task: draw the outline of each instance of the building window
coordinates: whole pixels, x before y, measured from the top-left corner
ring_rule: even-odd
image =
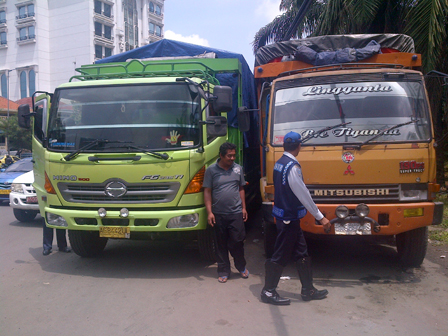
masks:
[[[153,2],[149,2],[149,11],[152,13],[154,13],[154,8],[155,10]]]
[[[6,13],[3,9],[3,11],[0,11],[0,24],[6,23]]]
[[[161,14],[161,7],[158,5],[156,5],[155,8],[155,14],[160,16]]]
[[[102,36],[102,24],[98,22],[96,22],[94,23],[95,31],[95,35],[98,36]]]
[[[104,47],[100,45],[95,45],[95,58],[100,59],[105,58],[103,57],[108,57],[112,55],[112,48]]]
[[[32,68],[29,72],[29,93],[30,97],[36,90],[35,87],[35,72]]]
[[[2,45],[6,45],[7,43],[7,33],[5,32],[0,32],[0,44]]]
[[[9,97],[8,96],[7,89],[7,76],[6,74],[2,74],[1,77],[1,95],[5,98]]]
[[[20,88],[21,98],[23,98],[27,97],[27,84],[26,71],[22,71],[20,74]]]
[[[138,47],[138,16],[136,0],[123,0],[124,14],[125,38],[125,51],[131,50]]]
[[[95,45],[95,57],[101,59],[102,57],[102,46],[98,45]]]
[[[106,16],[110,18],[112,17],[112,12],[111,10],[112,6],[101,1],[97,0],[95,0],[94,3],[94,12],[98,14]]]
[[[100,14],[102,14],[102,2],[97,0],[95,0],[94,5],[94,9],[95,13]]]
[[[155,32],[155,26],[154,24],[150,22],[149,25],[149,32],[150,34],[154,34]]]
[[[95,35],[104,37],[110,40],[112,39],[112,27],[107,25],[104,25],[98,22],[96,22],[94,23],[95,29]]]
[[[155,31],[155,35],[160,36],[162,36],[161,31],[161,27],[157,25],[154,27],[156,28]]]
[[[35,15],[34,10],[34,4],[30,4],[26,6],[22,6],[18,8],[19,12],[19,14],[17,17],[17,19],[21,19],[34,16]]]
[[[33,26],[27,26],[29,27],[24,27],[19,29],[19,40],[21,41],[29,39],[34,39],[35,37],[35,27]]]

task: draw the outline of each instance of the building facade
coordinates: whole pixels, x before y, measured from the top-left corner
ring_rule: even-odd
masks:
[[[30,96],[36,91],[45,91],[52,92],[60,84],[66,82],[77,73],[74,69],[85,64],[90,64],[99,59],[133,49],[163,39],[163,30],[164,0],[4,0],[0,0],[0,95],[13,101]]]

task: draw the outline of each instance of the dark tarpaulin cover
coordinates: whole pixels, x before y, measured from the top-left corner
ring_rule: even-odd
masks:
[[[415,52],[414,43],[412,38],[403,34],[355,34],[353,35],[330,35],[320,36],[274,43],[258,49],[255,56],[255,66],[266,64],[276,58],[286,56],[293,55],[299,46],[304,46],[310,48],[316,52],[332,52],[346,48],[351,48],[360,49],[366,47],[370,41],[376,41],[383,48],[395,49],[401,52],[406,52],[410,53]]]
[[[242,97],[243,105],[250,109],[256,109],[257,104],[255,84],[253,75],[243,55],[218,49],[165,39],[160,40],[160,41],[128,51],[99,60],[95,62],[96,64],[117,62],[125,62],[129,59],[141,59],[159,57],[175,57],[188,56],[192,57],[206,53],[215,53],[217,58],[236,58],[242,63]],[[228,113],[228,121],[230,126],[237,128],[238,126],[237,114],[238,108],[238,77],[234,77],[231,73],[216,74],[221,85],[232,87],[232,91],[233,107],[232,111]],[[251,112],[251,125],[257,125],[256,114]]]

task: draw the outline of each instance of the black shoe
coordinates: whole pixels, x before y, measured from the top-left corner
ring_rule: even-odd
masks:
[[[68,247],[60,248],[59,247],[59,252],[71,253],[69,252],[71,252],[71,248],[67,246]]]
[[[49,255],[52,251],[51,249],[44,249],[43,252],[44,257],[45,256]]]
[[[267,303],[275,305],[289,305],[290,303],[290,299],[280,297],[280,295],[275,291],[277,290],[271,290],[271,291],[263,289],[261,293],[261,300],[265,303]]]
[[[326,289],[320,290],[318,290],[315,288],[313,286],[311,290],[306,290],[302,289],[301,294],[303,301],[320,300],[326,298],[327,294],[328,296],[328,292]]]

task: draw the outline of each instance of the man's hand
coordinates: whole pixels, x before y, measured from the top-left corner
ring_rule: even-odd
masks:
[[[213,227],[215,223],[215,217],[213,213],[209,213],[208,216],[208,224]]]
[[[243,209],[242,211],[243,217],[243,221],[246,222],[248,218],[248,214],[246,210],[247,209]]]
[[[323,225],[324,229],[325,232],[329,233],[331,228],[331,224],[329,220],[325,217],[324,217],[318,222]]]

